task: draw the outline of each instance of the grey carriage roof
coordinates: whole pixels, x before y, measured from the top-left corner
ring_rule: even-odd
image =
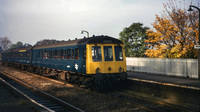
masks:
[[[104,35],[100,36],[95,36],[87,38],[78,39],[67,41],[63,41],[55,43],[42,45],[34,46],[33,50],[34,49],[48,48],[57,47],[67,46],[76,45],[91,44],[95,44],[108,43],[119,44],[123,44],[123,42],[115,38],[107,36],[103,36]]]
[[[92,44],[99,44],[106,43],[119,44],[123,44],[123,42],[115,38],[109,36],[105,36],[101,35],[103,36],[95,36],[87,38],[78,39],[67,41],[63,41],[55,43],[48,44],[35,46],[31,47],[27,47],[14,49],[8,50],[3,51],[2,53],[9,52],[14,52],[22,50],[26,50],[37,49],[45,48],[60,47],[64,46],[77,45]]]

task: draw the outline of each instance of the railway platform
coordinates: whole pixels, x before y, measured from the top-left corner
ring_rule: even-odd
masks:
[[[187,108],[192,108],[196,111],[200,111],[200,100],[199,102],[200,96],[200,80],[196,79],[192,79],[180,77],[168,76],[163,75],[146,73],[134,72],[128,72],[128,79],[123,87],[124,89],[128,89],[133,91],[141,96],[145,96],[149,97],[153,99],[157,99],[157,98],[167,102],[168,103],[177,105],[181,105]]]
[[[165,75],[153,74],[149,73],[135,72],[128,72],[128,79],[133,80],[141,81],[143,82],[152,83],[159,84],[167,86],[173,86],[183,88],[188,88],[193,89],[200,90],[200,80],[196,79],[192,79],[184,77],[180,77],[170,76]]]

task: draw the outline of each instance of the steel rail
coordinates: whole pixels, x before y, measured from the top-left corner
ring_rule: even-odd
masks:
[[[79,108],[74,106],[75,105],[71,105],[71,104],[64,101],[60,99],[55,97],[56,96],[50,95],[50,94],[39,89],[29,84],[28,84],[25,82],[17,78],[12,76],[5,72],[0,71],[0,73],[18,82],[27,87],[32,89],[45,96],[48,97],[53,100],[57,102],[66,107],[70,108],[75,111],[80,112],[85,112]],[[32,99],[28,96],[24,94],[24,96],[30,100],[34,103],[48,110],[49,111],[53,111],[53,110],[48,108],[48,107],[43,106],[39,103]],[[15,88],[16,91],[17,89],[18,88],[13,87],[12,86],[13,90]],[[19,91],[21,90],[18,90],[20,94],[21,93],[23,93]]]
[[[127,91],[121,90],[118,91],[114,91],[117,93],[123,96],[123,95],[126,96],[130,97],[131,98],[135,98],[140,99],[145,101],[154,103],[160,105],[164,105],[164,106],[179,110],[184,110],[188,112],[192,112],[196,110],[192,110],[188,108],[178,105],[171,103],[165,102],[167,101],[160,100],[153,98],[147,97],[149,98],[146,97],[135,95],[132,91],[128,90]]]

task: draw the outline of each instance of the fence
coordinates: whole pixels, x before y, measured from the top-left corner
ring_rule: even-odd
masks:
[[[127,70],[130,71],[144,72],[148,73],[161,74],[165,75],[176,76],[185,77],[194,78],[198,79],[198,60],[196,59],[168,59],[150,58],[142,58],[128,57],[126,58],[127,66]]]

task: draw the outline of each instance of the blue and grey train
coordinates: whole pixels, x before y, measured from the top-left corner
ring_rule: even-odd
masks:
[[[87,85],[92,88],[99,89],[104,87],[109,84],[113,84],[119,80],[127,80],[126,68],[125,51],[123,42],[115,38],[107,36],[101,36],[95,36],[87,38],[77,39],[42,45],[38,45],[36,46],[9,50],[3,51],[2,56],[2,64],[14,67],[32,72],[41,75],[58,78],[64,80],[70,81],[80,85],[82,84]]]

